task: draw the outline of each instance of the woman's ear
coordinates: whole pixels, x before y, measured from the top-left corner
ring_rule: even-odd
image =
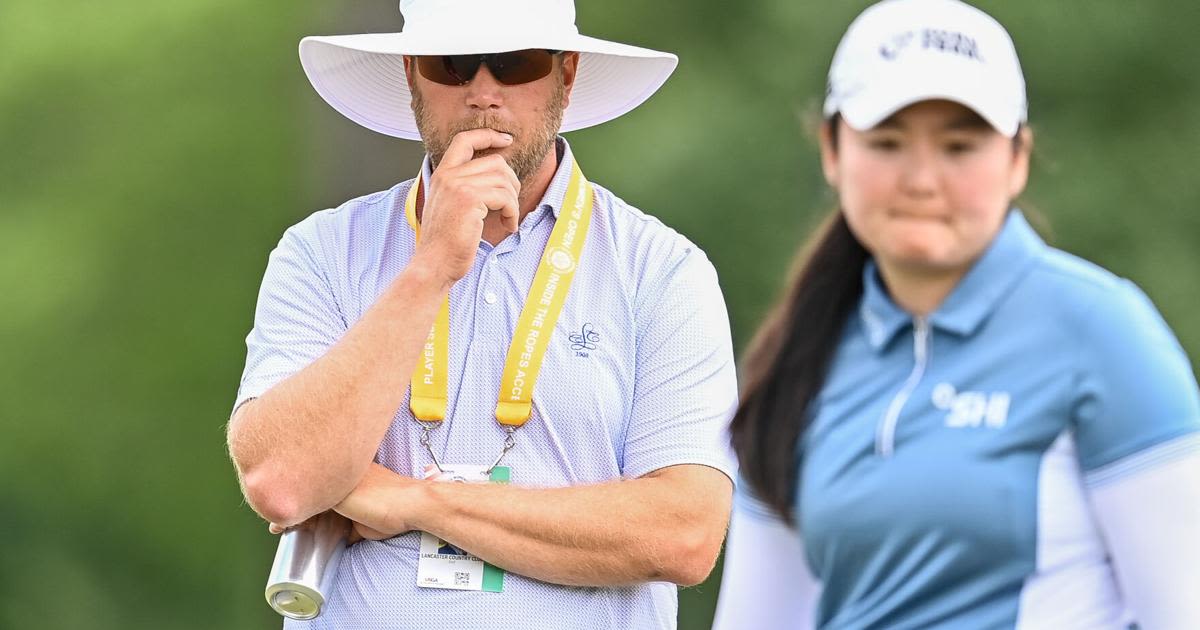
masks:
[[[823,174],[830,188],[838,189],[839,173],[837,159],[837,149],[833,125],[840,124],[840,120],[835,118],[824,121],[819,127],[818,136]]]
[[[1030,165],[1034,142],[1034,135],[1032,129],[1026,125],[1020,128],[1014,141],[1014,159],[1013,168],[1010,176],[1009,195],[1011,199],[1015,199],[1022,194],[1027,185]]]

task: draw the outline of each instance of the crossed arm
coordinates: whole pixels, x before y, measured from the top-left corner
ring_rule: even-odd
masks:
[[[539,489],[492,484],[441,483],[407,478],[373,463],[357,488],[334,509],[354,521],[360,536],[379,540],[418,528],[433,534],[506,570],[551,583],[582,586],[614,586],[661,580],[687,586],[701,583],[709,574],[720,550],[730,509],[732,485],[726,474],[703,465],[681,465],[664,468],[635,479],[572,487]]]
[[[430,283],[415,264],[403,274],[358,324],[315,363],[239,409],[229,426],[230,451],[249,504],[278,530],[334,507],[357,523],[356,529],[367,538],[387,538],[416,528],[430,532],[508,571],[559,584],[605,586],[663,579],[686,586],[704,581],[714,564],[722,542],[730,510],[732,483],[721,471],[701,465],[671,466],[634,479],[556,489],[437,483],[400,476],[371,461],[395,411],[421,342],[420,327],[395,327],[396,320],[431,320],[446,288]]]

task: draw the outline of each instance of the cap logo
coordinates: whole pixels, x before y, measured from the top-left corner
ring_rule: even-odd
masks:
[[[937,29],[926,28],[920,31],[920,39],[922,49],[954,54],[983,62],[976,40],[962,33]],[[880,55],[888,60],[893,60],[914,41],[916,34],[913,30],[897,34],[882,44],[879,49]]]
[[[930,29],[925,29],[922,34],[923,48],[942,51],[956,54],[977,60],[982,61],[976,40],[962,33],[958,32]]]
[[[889,60],[895,59],[900,52],[911,43],[914,34],[911,30],[894,36],[880,47],[880,54],[885,58]]]

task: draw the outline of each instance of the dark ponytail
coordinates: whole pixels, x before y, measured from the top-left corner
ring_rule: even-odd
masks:
[[[825,220],[812,241],[802,249],[793,268],[784,300],[777,304],[758,331],[743,361],[741,402],[731,424],[732,443],[740,461],[741,474],[757,497],[793,526],[792,509],[798,481],[798,443],[809,422],[809,407],[822,387],[846,320],[861,299],[863,266],[870,255],[850,230],[840,210]],[[837,119],[827,122],[836,131]]]

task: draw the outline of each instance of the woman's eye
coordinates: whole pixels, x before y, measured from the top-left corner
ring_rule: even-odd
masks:
[[[896,140],[888,138],[877,138],[869,140],[868,146],[874,150],[885,151],[894,151],[900,148],[900,143]]]
[[[975,144],[971,142],[962,141],[948,142],[945,146],[947,152],[953,155],[959,155],[967,153],[975,149]]]

